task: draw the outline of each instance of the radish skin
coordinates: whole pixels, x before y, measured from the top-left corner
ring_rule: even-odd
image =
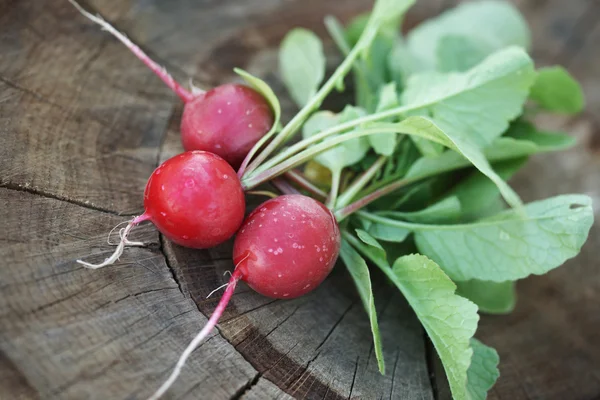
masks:
[[[97,269],[114,263],[122,255],[125,245],[142,245],[142,243],[129,241],[128,236],[133,227],[144,221],[151,221],[163,235],[177,244],[192,248],[208,248],[213,247],[231,238],[243,221],[245,210],[245,202],[244,193],[235,170],[223,159],[212,153],[196,150],[178,155],[166,161],[156,169],[148,180],[144,194],[144,202],[145,212],[131,221],[120,233],[121,239],[114,253],[100,264],[93,264],[79,260],[78,262],[88,268]]]
[[[245,220],[237,234],[234,245],[234,262],[236,266],[222,297],[206,325],[192,341],[182,354],[170,376],[163,384],[149,399],[156,400],[165,393],[176,380],[189,356],[214,328],[232,296],[239,280],[245,281],[254,290],[268,297],[274,298],[289,299],[301,296],[313,290],[325,279],[332,269],[337,259],[341,243],[341,236],[335,217],[323,204],[309,197],[298,194],[280,196],[262,203]]]
[[[192,86],[192,92],[186,89],[173,79],[166,69],[154,61],[126,36],[98,15],[94,15],[85,10],[74,0],[68,0],[84,16],[100,26],[120,41],[182,99],[185,105],[181,122],[181,139],[185,151],[200,150],[208,151],[220,156],[237,169],[253,146],[270,130],[274,122],[273,110],[267,100],[258,92],[252,88],[239,84],[224,84],[207,91]]]

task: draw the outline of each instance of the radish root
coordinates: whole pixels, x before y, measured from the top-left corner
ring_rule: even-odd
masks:
[[[214,293],[223,288],[228,286],[229,284],[229,282],[218,287],[209,293],[206,297],[207,299],[211,297]]]
[[[237,283],[241,278],[241,274],[240,270],[236,268],[229,281],[227,288],[212,315],[204,327],[189,344],[180,357],[174,369],[169,377],[155,393],[147,399],[150,400],[157,400],[171,387],[178,377],[186,361],[191,354],[213,329],[216,325],[232,296],[236,287]]]
[[[144,246],[143,242],[128,241],[128,236],[132,228],[142,222],[149,219],[148,214],[143,214],[131,220],[125,228],[121,228],[119,232],[120,240],[116,249],[111,256],[107,258],[100,264],[92,264],[81,260],[77,260],[78,263],[89,269],[97,269],[115,263],[123,253],[125,246]],[[112,231],[121,224],[120,224],[115,227]],[[110,242],[110,233],[109,235],[109,244]]]
[[[172,78],[165,68],[154,61],[142,50],[135,44],[124,34],[116,29],[99,15],[94,15],[87,11],[74,0],[69,0],[70,3],[83,15],[90,20],[99,25],[105,30],[112,34],[114,37],[120,41],[131,51],[162,80],[170,88],[186,103],[193,100],[198,96],[204,92],[197,88],[193,88],[192,92],[188,91]]]

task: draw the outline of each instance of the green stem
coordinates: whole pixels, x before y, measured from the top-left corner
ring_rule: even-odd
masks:
[[[310,100],[294,117],[274,138],[264,150],[258,154],[256,158],[247,168],[244,175],[248,174],[258,167],[266,158],[282,144],[294,135],[306,120],[314,111],[318,110],[325,97],[343,80],[352,67],[354,62],[363,51],[370,46],[376,35],[379,28],[374,22],[368,24],[361,36],[358,42],[351,51],[326,82]]]
[[[369,182],[386,162],[387,158],[386,156],[380,156],[377,160],[352,183],[340,196],[337,202],[337,207],[343,207],[347,205]]]
[[[344,207],[334,211],[334,215],[335,215],[338,222],[342,221],[345,218],[363,208],[374,201],[407,185],[413,182],[410,180],[402,179],[381,188],[358,200]]]
[[[362,255],[366,257],[385,272],[390,271],[391,273],[391,268],[387,260],[383,260],[379,257],[373,256],[367,245],[351,234],[345,230],[342,230],[341,234],[344,239],[355,247]]]
[[[300,141],[280,153],[256,169],[255,174],[262,172],[282,162],[295,154],[311,145],[331,136],[351,129],[362,124],[384,121],[389,118],[401,115],[407,112],[422,108],[422,104],[417,107],[413,106],[404,106],[372,114],[337,125],[325,130],[320,133]]]
[[[327,207],[331,209],[335,207],[338,195],[340,185],[341,175],[342,170],[338,168],[338,169],[332,171],[332,180],[330,193],[328,197],[327,203]]]
[[[390,125],[362,130],[351,132],[344,135],[338,136],[316,145],[293,156],[277,165],[263,171],[252,174],[241,181],[242,187],[246,190],[251,189],[262,183],[263,183],[313,158],[317,155],[334,147],[343,142],[368,135],[382,133],[399,133],[398,127],[391,124]]]
[[[364,211],[357,211],[356,214],[363,218],[373,222],[376,222],[384,225],[412,230],[416,227],[427,226],[423,224],[410,223],[381,216],[371,213]]]

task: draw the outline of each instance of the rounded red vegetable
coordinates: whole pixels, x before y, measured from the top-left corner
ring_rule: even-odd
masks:
[[[191,91],[184,88],[160,65],[151,59],[147,54],[128,38],[99,16],[93,15],[85,10],[74,0],[69,0],[83,15],[103,28],[120,41],[184,101],[185,106],[181,124],[182,143],[186,151],[197,150],[209,151],[220,156],[237,169],[249,151],[271,128],[274,122],[273,111],[264,97],[254,89],[240,84],[225,84],[206,91],[195,88]]]
[[[142,243],[128,241],[128,234],[135,225],[147,220],[153,222],[161,233],[174,242],[187,247],[198,248],[207,248],[215,246],[232,237],[243,221],[245,209],[244,193],[235,171],[225,160],[212,153],[196,150],[178,155],[166,161],[155,170],[149,179],[145,189],[144,200],[145,212],[131,221],[120,232],[121,240],[114,253],[101,264],[92,264],[78,260],[78,262],[89,268],[99,268],[114,263],[121,255],[126,245],[141,245]]]
[[[244,280],[256,291],[269,297],[282,298],[292,298],[300,296],[316,288],[328,276],[336,261],[340,248],[341,238],[339,228],[334,216],[323,204],[307,196],[294,194],[281,196],[264,202],[247,217],[236,237],[234,245],[234,261],[236,266],[225,291],[215,310],[207,323],[190,343],[182,354],[170,376],[148,400],[155,400],[161,397],[177,379],[187,359],[215,326],[232,296],[239,280]]]
[[[241,164],[247,154],[261,137],[269,131],[274,122],[272,109],[263,96],[253,89],[239,84],[225,84],[198,95],[193,100],[186,102],[181,123],[181,137],[183,145],[186,150],[193,150],[198,149],[210,151],[220,156],[237,169]]]
[[[241,279],[245,281],[256,291],[266,296],[276,298],[292,298],[300,296],[316,288],[330,272],[336,261],[340,247],[340,233],[334,216],[323,204],[309,197],[301,195],[284,195],[267,201],[252,212],[240,228],[235,240],[234,249],[234,262],[237,266],[235,270],[240,270]]]

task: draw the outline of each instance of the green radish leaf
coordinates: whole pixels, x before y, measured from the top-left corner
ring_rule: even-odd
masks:
[[[289,32],[283,40],[280,47],[279,54],[280,71],[283,81],[287,88],[292,98],[300,108],[306,105],[309,101],[316,93],[325,76],[326,60],[324,55],[322,43],[319,37],[312,32],[302,28],[295,28]]]
[[[371,13],[372,20],[377,24],[381,24],[381,31],[390,31],[397,32],[399,29],[400,20],[408,9],[415,3],[415,0],[376,0]]]
[[[369,12],[358,15],[353,18],[347,26],[345,35],[350,46],[356,45],[368,22],[370,16]]]
[[[399,211],[383,211],[377,214],[387,217],[407,220],[412,222],[425,223],[441,223],[456,222],[461,214],[461,204],[458,198],[459,197],[451,196],[437,202],[426,208],[418,211],[407,212]]]
[[[453,34],[450,34],[441,38],[437,47],[437,70],[444,72],[464,72],[474,67],[485,59],[490,54],[488,49],[480,43],[474,37],[470,37]]]
[[[373,250],[380,258],[385,259],[386,256],[384,248],[379,244],[375,238],[370,235],[365,231],[360,229],[356,229],[356,233],[359,239],[365,243],[373,248]]]
[[[454,187],[448,194],[449,198],[458,198],[462,215],[462,221],[472,221],[480,218],[487,217],[486,213],[494,210],[500,198],[500,194],[496,186],[489,179],[479,172],[475,171]],[[502,179],[507,180],[520,168],[525,164],[525,157],[501,162],[494,165],[495,170]],[[414,221],[418,223],[423,221]]]
[[[234,68],[234,72],[243,78],[249,85],[263,96],[269,103],[272,109],[274,117],[274,122],[272,128],[262,138],[268,138],[279,128],[281,115],[281,108],[279,100],[273,91],[267,83],[260,79],[239,68]]]
[[[499,375],[497,368],[499,359],[497,353],[472,337],[478,323],[477,307],[471,302],[455,293],[456,286],[443,272],[440,267],[426,257],[418,254],[403,256],[397,259],[392,268],[386,261],[374,255],[373,250],[382,248],[374,239],[365,236],[362,242],[345,232],[343,236],[382,270],[399,289],[409,302],[435,346],[446,371],[454,399],[484,399],[487,392],[493,385]]]
[[[476,279],[498,282],[521,279],[533,274],[543,274],[561,265],[567,260],[578,254],[587,237],[593,222],[593,212],[590,198],[584,195],[563,195],[527,204],[524,208],[525,216],[520,215],[514,210],[508,210],[493,217],[481,220],[475,223],[458,225],[421,225],[411,227],[415,232],[415,241],[419,251],[436,261],[453,280],[460,281]],[[401,227],[411,229],[404,222]]]
[[[511,281],[497,282],[478,280],[471,280],[467,281],[459,281],[455,282],[458,288],[456,293],[470,300],[476,304],[481,312],[492,314],[507,314],[513,311],[516,301],[515,282]]]
[[[396,147],[398,134],[394,133],[383,133],[379,134],[368,136],[368,140],[371,146],[378,155],[390,156],[393,154]],[[396,84],[392,82],[381,87],[376,112],[383,111],[399,106],[399,100],[396,88]]]
[[[448,378],[453,398],[457,400],[468,400],[468,372],[473,353],[470,343],[477,327],[478,318],[476,305],[466,299],[455,294],[456,286],[444,273],[435,262],[422,255],[416,254],[402,257],[396,260],[393,265],[393,269],[381,268],[406,298],[424,327],[440,357]]]
[[[583,110],[585,101],[582,89],[578,82],[563,68],[559,66],[541,68],[538,72],[538,76],[531,90],[530,97],[535,102],[541,107],[549,111],[568,114],[576,114]]]
[[[576,143],[575,138],[564,133],[559,132],[541,131],[537,129],[534,125],[529,122],[521,120],[517,120],[511,124],[510,129],[506,132],[506,136],[520,140],[532,142],[546,151],[555,151],[564,150],[573,147]]]
[[[416,62],[412,54],[409,50],[404,40],[400,38],[397,38],[394,45],[387,58],[388,71],[389,71],[391,80],[396,83],[398,89],[404,88],[409,77],[411,75],[419,69],[415,64]]]
[[[347,39],[347,35],[344,28],[342,24],[335,16],[327,15],[324,20],[324,23],[327,29],[329,34],[340,51],[345,57],[351,50],[351,45]],[[362,29],[358,34],[362,33]],[[359,38],[357,36],[356,40]]]
[[[342,238],[346,240],[353,245],[354,248],[358,250],[372,262],[381,267],[390,267],[387,258],[386,253],[382,246],[372,237],[364,231],[360,232],[363,239],[358,239],[346,231],[342,231]],[[363,241],[367,239],[367,242]]]
[[[519,140],[509,137],[501,137],[494,140],[492,144],[484,149],[484,154],[489,162],[496,162],[513,159],[530,155],[557,150],[565,147],[557,147],[555,141],[551,140],[550,146],[547,140],[542,140],[535,143],[528,140]],[[429,158],[423,157],[414,162],[406,174],[405,178],[412,181],[454,170],[470,166],[471,164],[468,160],[461,155],[455,152],[445,152],[434,158]],[[539,138],[530,137],[528,138],[538,140]],[[565,140],[561,139],[559,140],[565,144]]]
[[[366,137],[359,137],[341,143],[335,147],[320,154],[315,156],[315,160],[333,172],[338,172],[345,167],[356,163],[363,159],[369,149],[368,141]],[[313,114],[306,122],[303,127],[303,137],[307,138],[333,126],[358,118],[365,115],[365,111],[357,107],[347,106],[341,114],[335,114],[328,111],[320,111]]]
[[[517,208],[521,206],[522,204],[517,194],[494,172],[482,151],[463,135],[452,129],[448,131],[443,130],[430,119],[422,117],[410,117],[395,125],[398,132],[421,137],[451,148],[468,160],[480,171],[495,183],[505,200],[512,206]]]
[[[411,232],[411,230],[409,229],[381,224],[375,223],[371,223],[368,229],[368,233],[375,238],[381,240],[390,242],[399,243],[404,242]]]
[[[471,363],[467,372],[467,379],[468,383],[467,388],[470,400],[485,400],[488,392],[495,383],[500,374],[497,367],[499,363],[499,357],[496,351],[492,348],[485,345],[473,337],[470,344],[473,351]]]
[[[535,78],[535,73],[531,59],[521,48],[511,47],[494,53],[474,68],[464,73],[455,73],[445,74],[431,72],[412,76],[402,96],[402,104],[419,109],[410,114],[430,115],[434,122],[447,133],[463,142],[475,147],[485,147],[502,134],[509,127],[509,122],[518,116],[521,112]]]
[[[375,353],[378,363],[379,371],[385,375],[385,366],[382,346],[375,305],[369,270],[364,260],[352,247],[349,243],[343,240],[341,245],[340,256],[347,268],[354,281],[365,309],[369,317],[373,339]]]
[[[413,29],[407,37],[407,42],[410,50],[418,62],[418,70],[434,70],[437,65],[437,56],[443,43],[443,38],[449,35],[455,35],[468,38],[477,41],[478,53],[485,49],[485,55],[489,55],[498,50],[514,45],[528,49],[530,42],[530,35],[527,24],[514,5],[504,1],[496,1],[488,0],[469,3],[465,3],[445,12],[436,18],[430,19]]]

